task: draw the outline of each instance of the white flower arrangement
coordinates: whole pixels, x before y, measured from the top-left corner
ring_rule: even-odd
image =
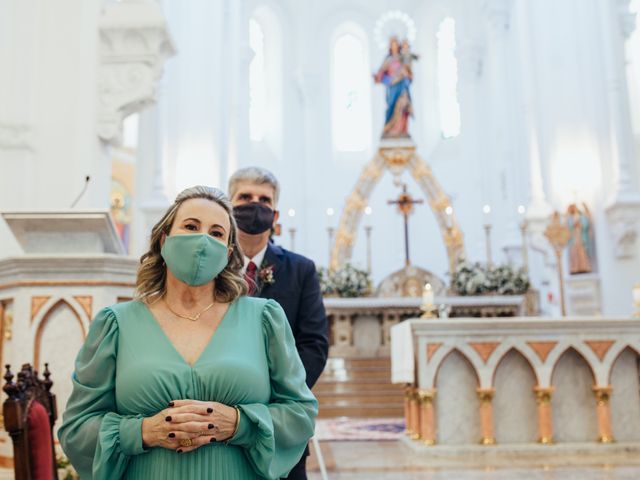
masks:
[[[355,297],[367,296],[371,294],[372,289],[372,285],[369,273],[365,270],[359,269],[348,263],[333,272],[321,266],[318,270],[321,290],[324,296]]]
[[[454,293],[465,296],[470,295],[495,294],[504,295],[513,295],[524,294],[529,290],[530,282],[527,273],[521,268],[516,268],[510,265],[502,265],[489,268],[477,262],[473,263],[462,261],[457,266],[455,271],[452,276],[451,287]]]

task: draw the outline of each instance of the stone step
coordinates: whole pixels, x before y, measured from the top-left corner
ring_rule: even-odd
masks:
[[[362,358],[332,358],[328,359],[326,368],[330,368],[334,366],[345,366],[350,368],[365,367],[382,367],[390,369],[391,362],[389,357],[364,357]]]
[[[332,404],[334,405],[323,405],[319,410],[319,418],[351,417],[366,418],[389,417],[401,417],[405,414],[403,408],[400,408],[393,405],[377,404],[364,406],[346,405],[346,406]]]
[[[402,393],[393,392],[391,393],[376,393],[372,392],[368,395],[360,393],[324,393],[318,396],[319,405],[327,405],[336,404],[345,405],[349,404],[358,405],[383,403],[396,406],[404,406],[404,397]]]
[[[323,373],[319,380],[320,381],[338,382],[341,381],[350,381],[358,379],[367,379],[384,383],[390,383],[391,379],[390,372],[385,370],[343,370],[339,371],[327,372]]]
[[[383,382],[371,382],[366,379],[358,379],[350,382],[336,381],[319,381],[313,388],[314,393],[337,392],[366,392],[371,391],[398,392],[404,395],[404,386],[400,384],[391,384]]]

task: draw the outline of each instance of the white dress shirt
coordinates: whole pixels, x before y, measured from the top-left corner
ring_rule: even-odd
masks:
[[[259,271],[265,256],[268,245],[268,243],[265,247],[252,258],[248,258],[247,256],[244,256],[244,266],[242,272],[244,274],[250,261],[252,261],[256,266],[256,270]]]

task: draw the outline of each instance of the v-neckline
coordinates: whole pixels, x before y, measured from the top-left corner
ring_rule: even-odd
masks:
[[[192,369],[198,364],[212,344],[214,339],[218,337],[218,332],[232,308],[234,308],[238,300],[238,299],[231,302],[222,317],[216,328],[212,333],[206,344],[193,364],[189,363],[176,347],[162,327],[148,305],[141,301],[138,301],[143,307],[152,322],[166,342],[177,356],[182,363]]]

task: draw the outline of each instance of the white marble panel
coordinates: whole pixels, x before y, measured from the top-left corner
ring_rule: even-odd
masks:
[[[495,392],[493,403],[494,423],[496,440],[499,444],[514,443],[528,443],[535,442],[538,436],[537,425],[537,411],[535,395],[533,390],[537,382],[532,368],[523,356],[515,350],[511,350],[502,360],[496,371],[494,382]]]
[[[378,349],[381,344],[381,331],[380,320],[374,316],[358,316],[354,322],[353,329],[354,346],[356,347],[361,355],[375,356]]]
[[[478,387],[478,379],[469,362],[458,352],[454,350],[446,359],[441,366],[438,374],[436,386],[437,387],[436,408],[438,436],[437,440],[439,444],[450,445],[475,444],[480,441],[479,410],[479,402],[476,391]]]
[[[592,372],[583,358],[571,348],[558,361],[552,379],[552,385],[556,388],[552,398],[552,408],[554,432],[554,440],[558,442],[595,442],[598,437],[595,396],[592,389],[594,382]]]
[[[640,441],[640,395],[639,362],[638,353],[628,348],[620,356],[612,368],[611,383],[613,391],[610,402],[614,438],[618,441]]]
[[[71,393],[72,387],[71,379],[77,354],[83,342],[83,337],[79,322],[73,313],[66,304],[60,304],[50,315],[42,333],[38,371],[40,375],[44,370],[44,363],[48,362],[52,374],[51,378],[53,382],[52,392],[56,395],[57,408],[60,416],[65,409],[67,401]],[[61,423],[57,422],[55,427],[59,427]]]

